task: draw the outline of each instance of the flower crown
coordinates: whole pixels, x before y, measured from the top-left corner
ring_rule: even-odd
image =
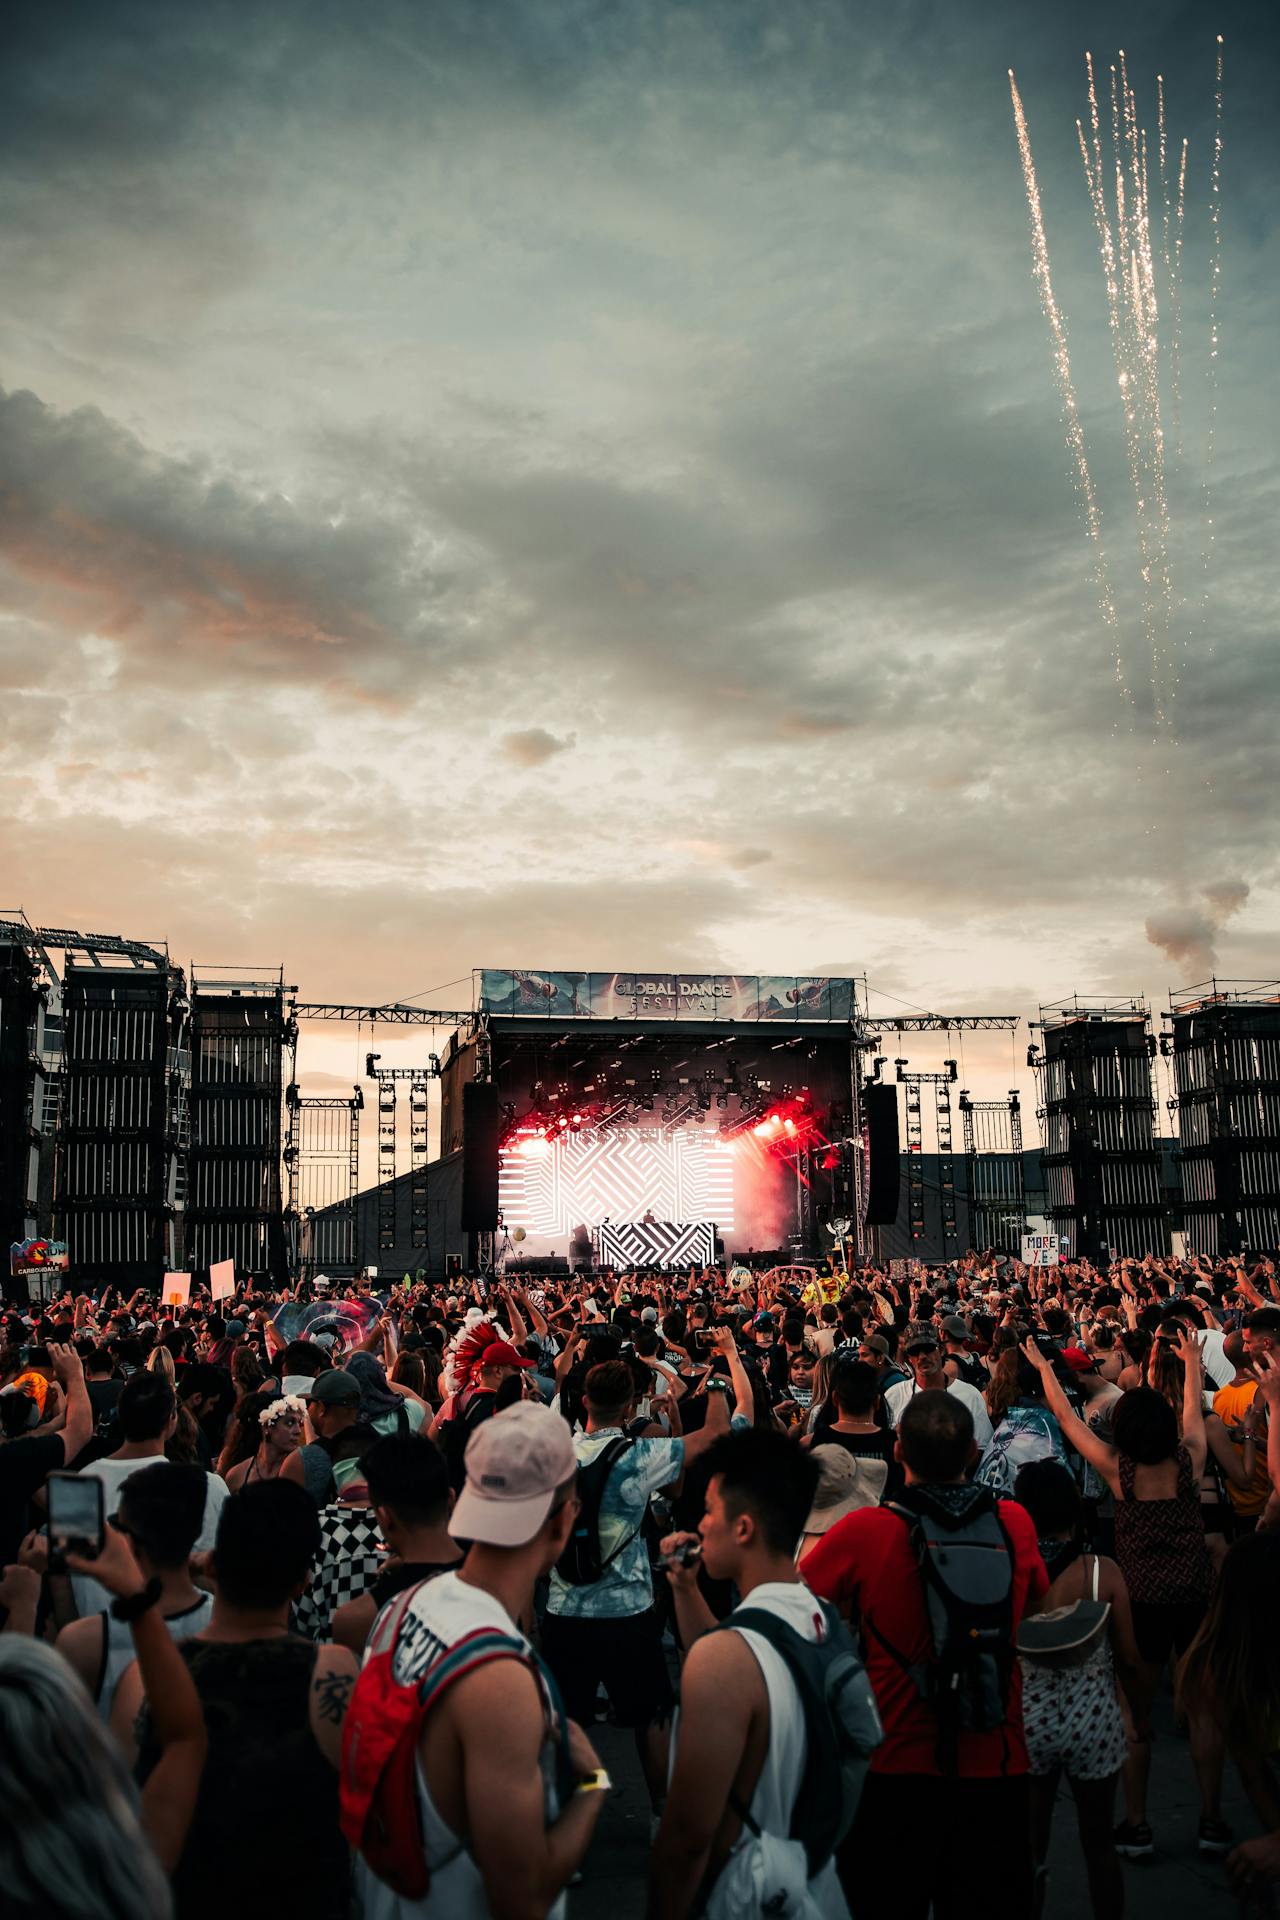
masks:
[[[280,1418],[287,1413],[295,1413],[305,1416],[306,1409],[304,1400],[299,1396],[291,1393],[279,1396],[268,1404],[259,1415],[259,1431],[266,1431]]]

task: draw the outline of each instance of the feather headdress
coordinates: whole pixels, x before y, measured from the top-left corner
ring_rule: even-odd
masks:
[[[446,1348],[442,1373],[442,1383],[447,1394],[456,1394],[469,1386],[485,1350],[496,1341],[510,1341],[511,1336],[496,1319],[483,1313],[477,1308],[471,1308],[468,1312],[463,1326]]]

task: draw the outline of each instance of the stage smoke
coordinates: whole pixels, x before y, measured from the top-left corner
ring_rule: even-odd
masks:
[[[1188,904],[1171,908],[1148,917],[1145,924],[1146,938],[1166,954],[1168,959],[1194,977],[1211,975],[1216,966],[1215,938],[1232,918],[1243,909],[1249,894],[1248,884],[1241,880],[1225,879],[1201,890],[1202,908]]]

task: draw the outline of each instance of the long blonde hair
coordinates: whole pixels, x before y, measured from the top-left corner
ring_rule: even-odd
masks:
[[[75,1920],[90,1913],[104,1920],[170,1920],[172,1905],[167,1878],[142,1829],[137,1791],[119,1752],[67,1660],[41,1641],[22,1635],[4,1635],[0,1640],[0,1881],[4,1891],[4,1912],[15,1920]]]

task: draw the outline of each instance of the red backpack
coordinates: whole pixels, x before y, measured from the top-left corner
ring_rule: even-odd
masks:
[[[408,1685],[398,1684],[394,1672],[396,1648],[407,1611],[421,1584],[403,1592],[383,1613],[370,1638],[366,1661],[359,1676],[345,1716],[340,1781],[340,1822],[343,1833],[379,1880],[405,1899],[422,1899],[429,1889],[430,1873],[425,1854],[417,1796],[416,1756],[424,1718],[451,1685],[488,1661],[514,1657],[534,1673],[545,1698],[541,1670],[521,1639],[492,1628],[478,1628],[447,1647],[439,1644],[420,1679]]]

